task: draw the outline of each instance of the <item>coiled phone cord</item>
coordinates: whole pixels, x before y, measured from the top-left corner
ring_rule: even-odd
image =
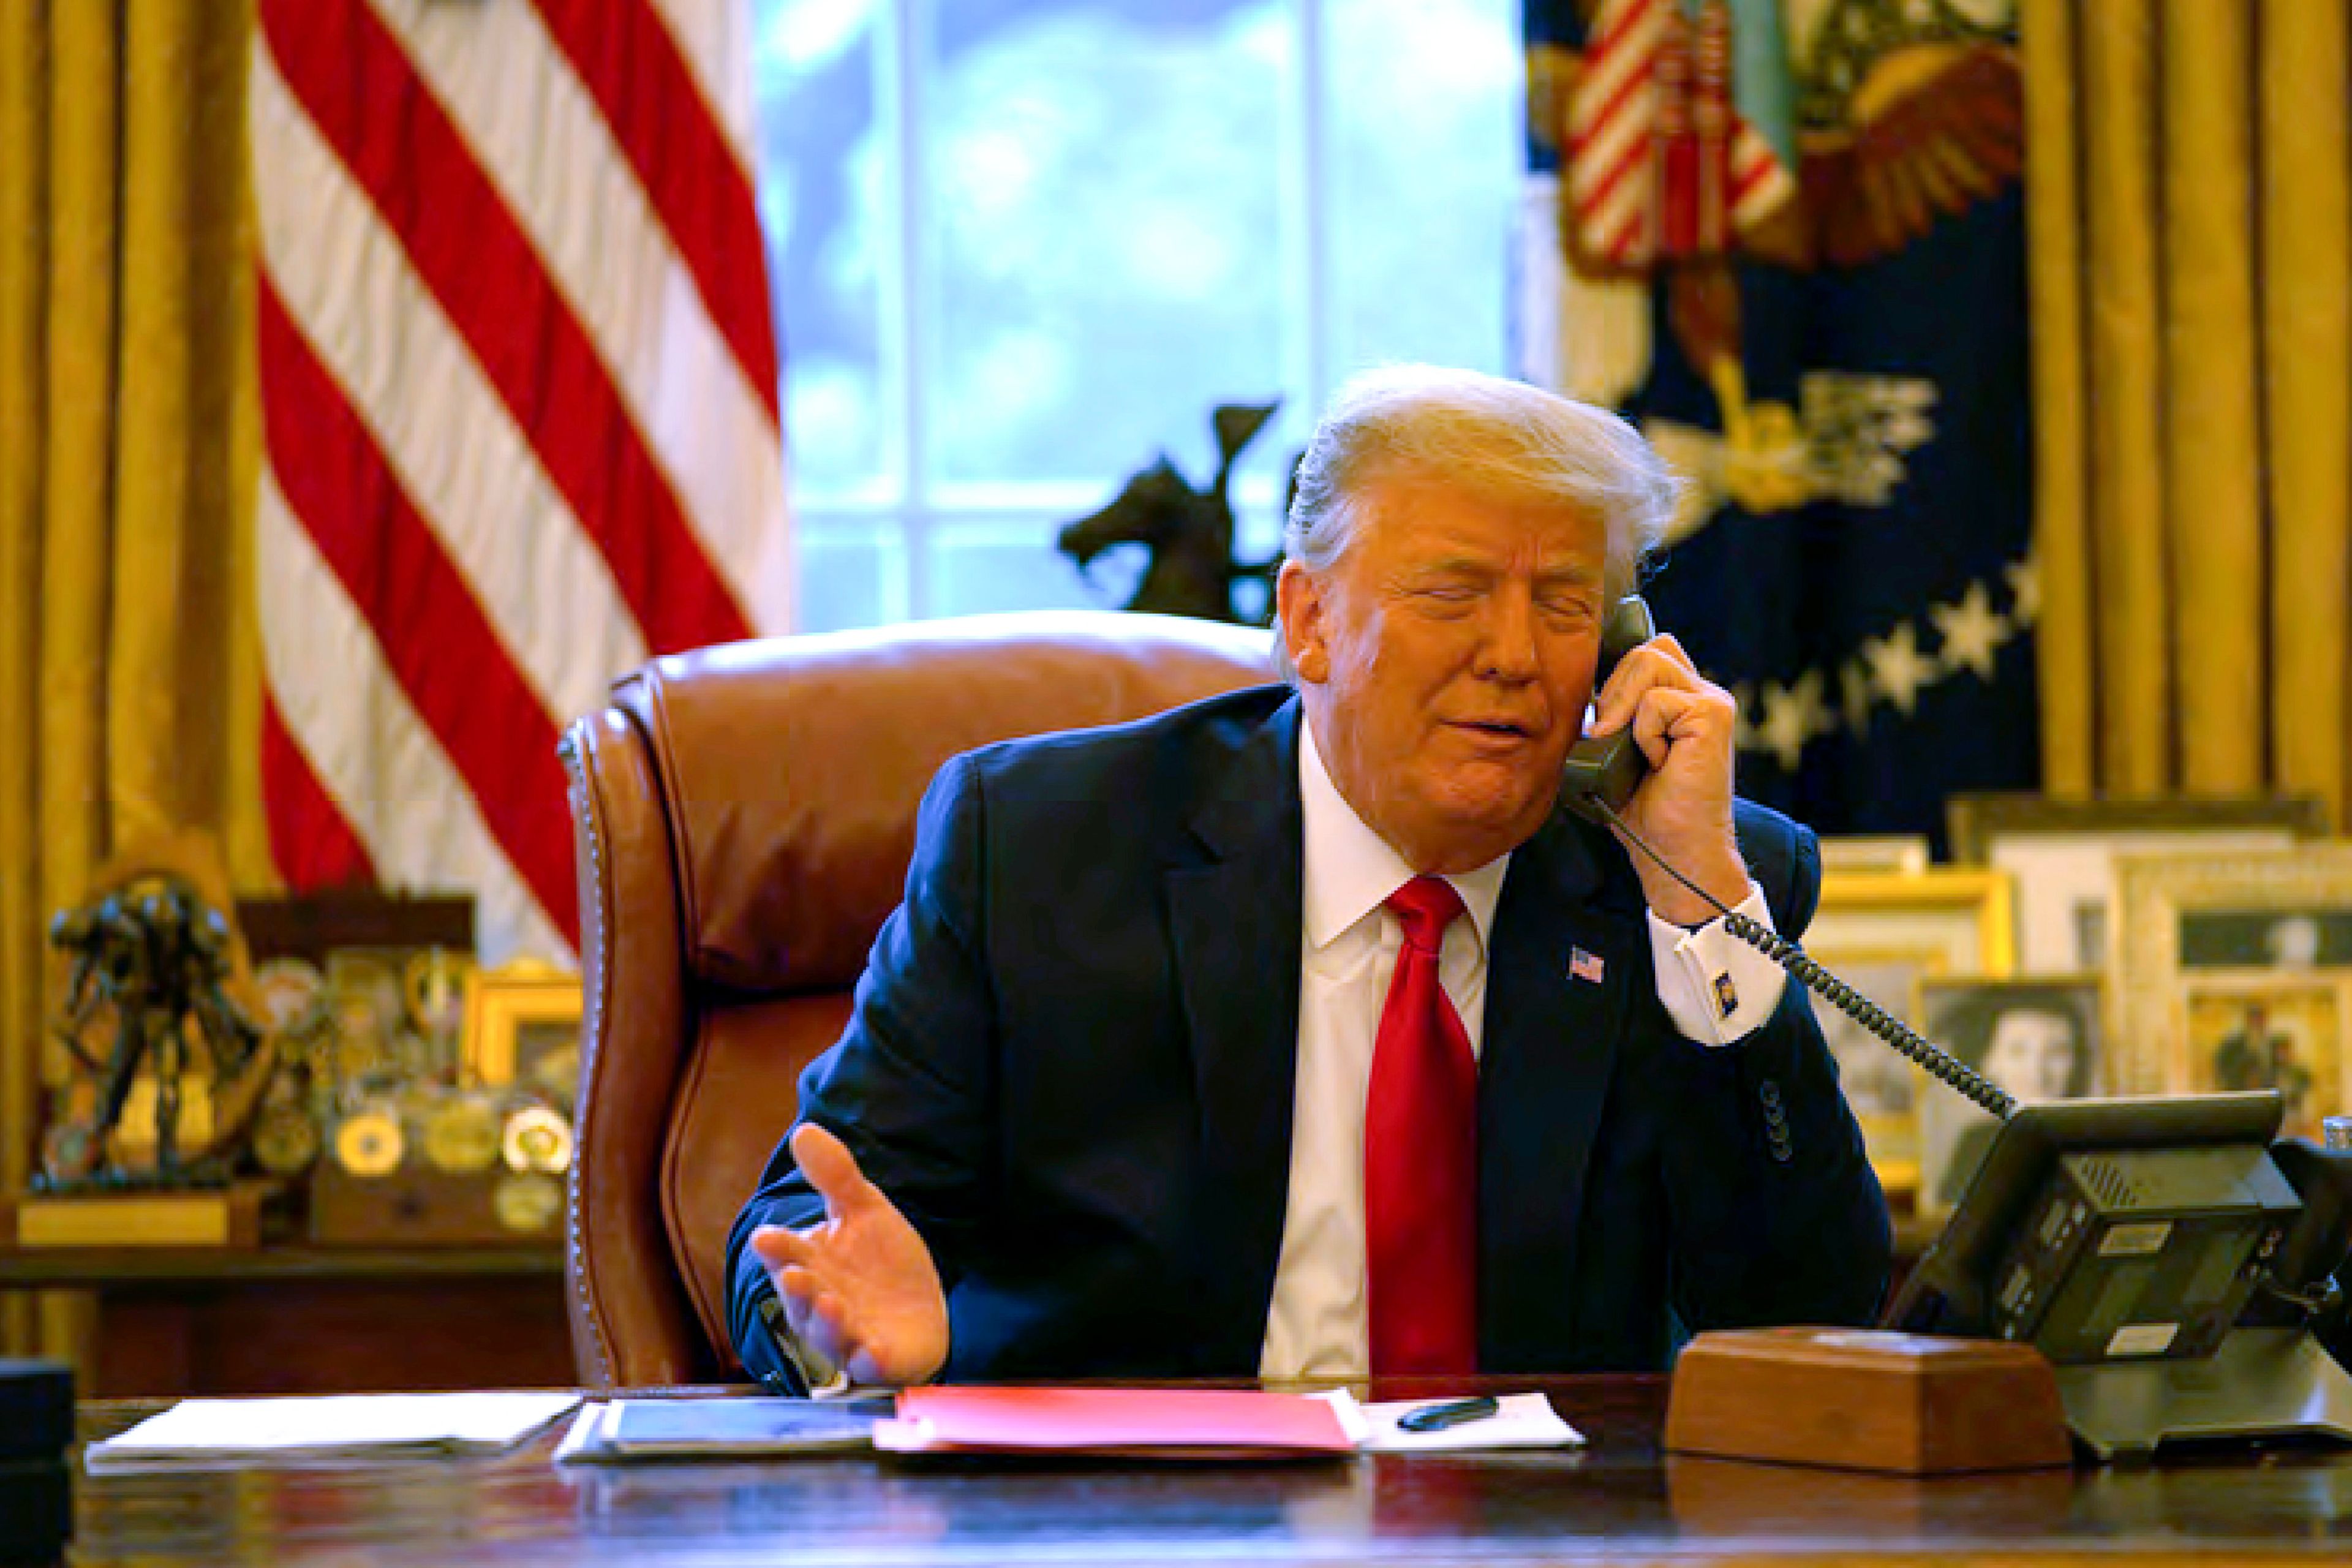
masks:
[[[1663,870],[1719,912],[1728,931],[1779,963],[1786,972],[1885,1043],[1996,1118],[2006,1121],[2018,1104],[2012,1096],[1909,1027],[1776,932],[1732,909],[1685,876],[1635,833],[1616,810],[1596,795],[1584,800]]]

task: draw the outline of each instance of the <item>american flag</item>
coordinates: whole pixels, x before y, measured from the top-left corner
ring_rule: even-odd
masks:
[[[569,953],[578,945],[570,829],[555,742],[568,718],[602,703],[610,679],[661,652],[788,628],[791,589],[774,345],[752,177],[747,0],[259,0],[250,95],[259,239],[257,321],[267,460],[257,526],[267,691],[261,765],[273,849],[288,884],[471,889],[484,958]]]
[[[1570,98],[1563,153],[1568,236],[1581,264],[1600,270],[1647,271],[1664,257],[1709,256],[1726,250],[1734,234],[1758,225],[1796,195],[1793,176],[1732,100],[1733,6],[1723,0],[1705,0],[1688,16],[1681,0],[1601,0],[1587,35],[1582,67]]]

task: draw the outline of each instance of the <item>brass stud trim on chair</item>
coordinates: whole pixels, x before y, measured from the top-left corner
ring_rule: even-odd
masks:
[[[571,1286],[580,1303],[579,1320],[587,1326],[589,1347],[604,1387],[616,1384],[613,1352],[604,1337],[587,1283],[587,1270],[578,1253],[587,1245],[582,1189],[583,1160],[572,1161],[565,1180],[570,1246],[566,1258]],[[600,890],[604,887],[604,847],[593,791],[586,772],[584,731],[591,719],[576,719],[561,736],[556,749],[567,775],[574,819],[582,825],[589,860],[588,889]],[[605,1006],[601,988],[583,987],[581,1072],[583,1085],[594,1082]],[[583,979],[587,952],[603,950],[605,942],[604,913],[601,895],[582,899]]]

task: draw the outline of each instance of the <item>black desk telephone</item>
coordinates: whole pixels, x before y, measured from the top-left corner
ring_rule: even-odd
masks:
[[[1727,931],[2003,1124],[1960,1206],[1885,1316],[1893,1329],[2027,1340],[2056,1362],[2071,1428],[2100,1458],[2150,1449],[2163,1437],[2325,1433],[2352,1438],[2352,1381],[2328,1358],[2352,1352],[2352,1308],[2337,1278],[2352,1252],[2352,1154],[2276,1136],[2284,1103],[2275,1090],[2026,1106],[1869,1000],[1775,932],[1720,903],[1642,841],[1619,815],[1648,771],[1630,722],[1607,738],[1578,741],[1563,763],[1562,805],[1606,826],[1718,911]],[[1656,634],[1645,603],[1629,595],[1604,623],[1595,691],[1627,653]]]

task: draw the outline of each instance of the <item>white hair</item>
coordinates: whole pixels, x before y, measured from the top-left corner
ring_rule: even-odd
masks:
[[[1429,479],[1508,502],[1550,505],[1600,517],[1607,531],[1604,595],[1608,605],[1633,590],[1640,565],[1662,537],[1684,486],[1642,436],[1616,414],[1526,384],[1471,371],[1403,364],[1361,373],[1337,393],[1301,458],[1285,531],[1285,558],[1318,574],[1334,564],[1358,538],[1373,509],[1369,504],[1380,484],[1402,478]],[[1278,615],[1274,662],[1285,679],[1297,682]]]

